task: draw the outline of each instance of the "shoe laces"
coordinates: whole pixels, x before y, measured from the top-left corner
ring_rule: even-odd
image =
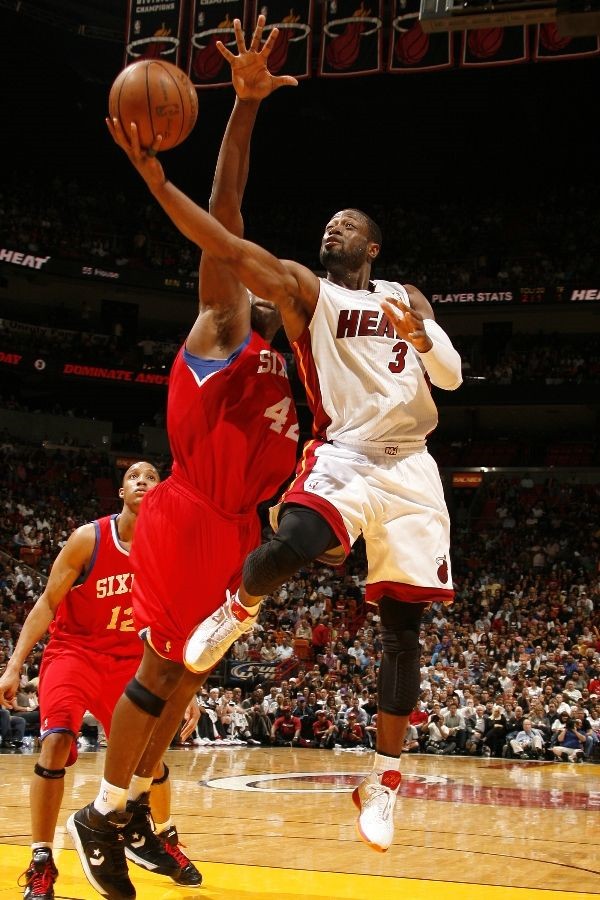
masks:
[[[124,847],[125,843],[123,836],[119,833],[117,842],[111,841],[103,844],[102,852],[110,858],[110,866],[113,870],[115,874],[119,876],[124,875],[128,876],[128,870]]]
[[[33,887],[33,894],[45,894],[50,892],[53,886],[58,874],[53,863],[49,859],[45,864],[41,871],[36,868],[32,859],[28,869],[19,876],[17,883],[19,887]],[[24,883],[22,879],[27,879]]]
[[[220,613],[219,621],[215,616],[216,627],[214,632],[207,640],[208,644],[216,645],[220,643],[222,639],[226,638],[235,633],[241,632],[240,623],[229,609]]]
[[[190,861],[180,848],[178,844],[172,844],[166,839],[162,839],[163,846],[166,851],[177,863],[182,870],[190,864]]]
[[[378,783],[365,785],[365,791],[367,798],[364,805],[369,804],[369,806],[376,809],[379,814],[385,819],[389,818],[393,809],[395,794],[387,787]]]

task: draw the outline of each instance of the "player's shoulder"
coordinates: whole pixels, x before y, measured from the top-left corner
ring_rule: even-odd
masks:
[[[92,557],[96,544],[97,534],[96,524],[92,521],[78,526],[71,534],[62,549],[57,561],[60,558],[72,565],[85,563]]]
[[[98,520],[92,520],[77,527],[71,534],[67,543],[80,543],[84,542],[95,541],[99,525]]]

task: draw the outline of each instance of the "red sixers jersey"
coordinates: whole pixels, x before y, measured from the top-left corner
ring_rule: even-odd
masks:
[[[116,525],[116,514],[94,521],[96,541],[93,555],[88,568],[79,582],[75,583],[58,607],[55,618],[51,626],[51,638],[48,650],[58,649],[58,645],[80,646],[87,651],[94,651],[119,657],[140,657],[142,650],[142,644],[133,625],[131,593],[133,581],[128,551],[123,548],[119,541]]]
[[[255,332],[251,332],[249,341],[234,360],[218,370],[202,378],[194,369],[183,346],[178,353],[170,374],[167,426],[174,461],[172,473],[184,479],[223,511],[238,514],[254,509],[258,503],[272,497],[294,469],[298,436],[298,421],[284,359]]]

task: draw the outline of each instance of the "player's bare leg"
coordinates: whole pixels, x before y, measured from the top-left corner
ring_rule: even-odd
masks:
[[[160,658],[146,643],[142,660],[135,677],[127,686],[113,713],[104,777],[96,800],[70,817],[67,826],[89,883],[101,894],[115,900],[132,900],[135,896],[135,889],[129,878],[125,848],[130,842],[128,828],[135,816],[134,826],[145,845],[151,845],[153,859],[146,867],[157,873],[175,877],[180,867],[154,834],[149,811],[149,794],[152,776],[135,782],[135,792],[148,794],[137,806],[128,804],[128,791],[136,768],[169,697],[175,692],[185,672],[182,665]]]
[[[65,768],[74,738],[70,732],[55,732],[47,735],[43,742],[39,760],[35,767],[30,787],[30,803],[32,830],[32,858],[28,868],[19,881],[25,889],[24,895],[26,899],[44,900],[55,897],[53,887],[58,875],[58,871],[54,863],[52,850],[56,827],[64,792],[64,780]]]
[[[177,688],[165,706],[151,735],[147,746],[137,767],[128,792],[127,810],[132,813],[132,818],[124,831],[126,857],[142,867],[168,875],[179,885],[187,887],[200,887],[203,876],[180,848],[177,830],[171,819],[170,796],[170,785],[167,766],[161,761],[181,723],[188,705],[205,678],[185,672]],[[177,867],[172,870],[169,866],[170,861]],[[165,852],[170,859],[167,863],[164,858]]]

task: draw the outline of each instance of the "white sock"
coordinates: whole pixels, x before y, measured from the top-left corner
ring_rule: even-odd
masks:
[[[135,801],[143,794],[149,791],[153,780],[152,776],[148,777],[141,777],[133,775],[129,788],[128,795],[128,799]]]
[[[166,822],[159,823],[155,823],[155,830],[156,834],[161,834],[169,829],[172,825],[172,819],[170,816]]]
[[[255,606],[246,606],[241,600],[239,596],[239,591],[236,591],[235,594],[231,595],[231,599],[232,603],[236,603],[240,605],[251,617],[255,617],[258,614],[262,601],[261,599]]]
[[[400,757],[391,756],[387,756],[376,751],[376,753],[374,761],[373,770],[376,774],[380,775],[389,770],[395,770],[399,771],[400,767]]]
[[[53,851],[53,842],[43,841],[36,842],[31,842],[31,848],[33,852],[37,849],[47,848]]]
[[[122,811],[126,808],[128,788],[121,788],[113,785],[102,778],[100,789],[98,795],[93,804],[96,810],[103,815],[107,815],[112,811]]]

